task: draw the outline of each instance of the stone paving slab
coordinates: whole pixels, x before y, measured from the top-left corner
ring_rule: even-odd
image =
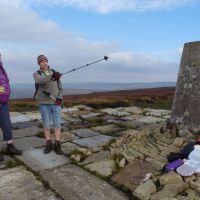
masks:
[[[36,111],[34,112],[23,112],[23,114],[27,116],[28,117],[29,117],[33,120],[41,120],[41,116],[40,112]]]
[[[79,119],[79,118],[71,116],[71,115],[64,113],[63,112],[62,117],[63,119],[70,122],[74,123],[78,123],[82,121]]]
[[[90,111],[94,109],[85,105],[78,105],[73,107],[80,110],[85,110]]]
[[[82,138],[95,136],[100,135],[98,133],[89,129],[73,129],[75,130],[71,130],[71,132],[78,136]]]
[[[92,127],[91,129],[95,131],[106,135],[110,135],[115,133],[121,131],[121,130],[122,129],[117,126],[113,124],[109,125],[102,126]]]
[[[103,115],[100,113],[88,113],[90,114],[81,115],[80,117],[83,119],[89,119],[97,117]]]
[[[140,115],[144,113],[144,109],[143,109],[139,107],[128,107],[123,110],[126,112],[128,112],[133,114]]]
[[[76,136],[68,131],[64,131],[66,132],[61,132],[61,143],[63,143],[78,139],[80,138]],[[55,141],[55,136],[53,132],[51,135],[52,140]]]
[[[15,146],[21,150],[31,149],[39,147],[45,146],[46,141],[44,140],[46,139],[35,137],[37,136],[30,136],[32,137],[28,137],[17,139],[15,139],[14,142]],[[5,142],[1,141],[0,144],[0,149],[4,149],[5,147]]]
[[[43,131],[41,128],[37,127],[31,127],[29,128],[20,129],[16,130],[13,130],[13,138],[16,139],[21,138],[28,137],[36,135],[40,132]],[[0,141],[4,140],[3,139],[3,134],[0,134]]]
[[[128,198],[122,193],[114,188],[110,185],[104,181],[94,176],[82,169],[74,165],[69,164],[61,167],[56,168],[52,170],[45,170],[41,172],[40,173],[43,178],[47,181],[49,182],[50,186],[56,190],[61,196],[64,200],[128,200]]]
[[[60,198],[56,197],[54,193],[49,190],[45,189],[41,182],[36,179],[32,173],[28,171],[23,167],[15,167],[17,168],[13,168],[4,170],[0,170],[0,199],[3,200],[60,200]]]
[[[104,109],[100,110],[100,111],[109,115],[111,115],[119,117],[124,117],[130,115],[130,113],[124,111],[120,111],[117,109],[105,108],[107,109]]]
[[[113,139],[113,137],[102,135],[98,135],[100,136],[95,136],[87,138],[80,139],[76,140],[73,140],[72,142],[79,145],[83,147],[92,148],[99,147],[97,146],[102,146],[108,143]]]
[[[145,109],[144,109],[146,113],[144,114],[147,116],[148,116],[163,117],[167,115],[170,115],[171,114],[171,110],[157,109],[151,109],[147,108]]]
[[[71,107],[73,108],[64,108],[62,109],[62,113],[73,113],[71,112],[79,111],[79,108]]]
[[[38,148],[36,149],[35,149],[23,151],[23,154],[20,156],[16,156],[17,158],[31,168],[32,170],[37,172],[45,169],[49,169],[64,165],[65,164],[69,164],[70,162],[70,161],[66,156],[62,155],[58,155],[54,152],[52,150],[52,152],[48,154],[44,154],[43,150],[45,149]]]
[[[162,122],[166,120],[167,119],[157,117],[149,116],[141,116],[140,118],[136,119],[136,121],[148,124],[154,124]]]
[[[32,121],[32,118],[23,114],[19,112],[10,112],[10,118],[12,123],[23,122],[25,122]]]
[[[12,126],[14,130],[19,129],[21,129],[33,127],[37,127],[41,124],[37,121],[29,121],[27,122],[23,122],[13,123]]]

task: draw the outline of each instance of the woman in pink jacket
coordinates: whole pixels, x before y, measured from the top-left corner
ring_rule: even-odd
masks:
[[[3,67],[1,60],[1,53],[0,56],[0,128],[2,129],[4,138],[7,144],[7,150],[8,154],[13,155],[21,155],[22,153],[23,152],[15,148],[12,141],[12,127],[10,119],[8,104],[8,102],[10,94],[10,89],[9,80],[5,70]],[[0,155],[0,161],[3,161],[4,159],[2,155]]]

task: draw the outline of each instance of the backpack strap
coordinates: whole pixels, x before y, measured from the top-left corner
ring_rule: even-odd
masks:
[[[35,83],[35,92],[33,97],[34,99],[36,95],[39,88],[39,84]],[[36,72],[41,75],[41,71],[39,70]]]

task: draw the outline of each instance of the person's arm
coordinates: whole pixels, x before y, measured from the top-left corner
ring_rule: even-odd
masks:
[[[45,84],[51,81],[52,79],[52,75],[42,76],[38,73],[36,73],[38,72],[34,73],[33,78],[34,76],[35,83],[40,85]]]

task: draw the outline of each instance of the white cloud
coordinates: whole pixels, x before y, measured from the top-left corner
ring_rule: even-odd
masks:
[[[37,13],[33,12],[29,6],[23,3],[23,0],[0,0],[0,19],[1,23],[0,28],[0,51],[2,55],[3,62],[8,72],[11,82],[33,82],[32,73],[38,69],[36,61],[37,56],[42,53],[46,54],[48,56],[50,65],[62,72],[68,71],[68,70],[82,65],[94,60],[99,59],[106,55],[110,55],[110,60],[98,64],[75,72],[63,77],[64,82],[132,82],[151,81],[172,80],[176,80],[176,75],[178,71],[178,64],[173,62],[168,62],[161,59],[158,55],[146,54],[131,52],[118,52],[118,45],[108,42],[91,41],[84,38],[76,36],[62,30],[55,22],[48,20],[43,20]]]
[[[84,10],[93,10],[99,13],[106,14],[104,13],[116,12],[131,11],[136,12],[147,11],[158,10],[169,9],[173,9],[178,7],[187,5],[187,6],[192,4],[198,2],[197,0],[35,0],[31,2],[42,4],[54,5],[63,6],[69,6],[77,8]]]

